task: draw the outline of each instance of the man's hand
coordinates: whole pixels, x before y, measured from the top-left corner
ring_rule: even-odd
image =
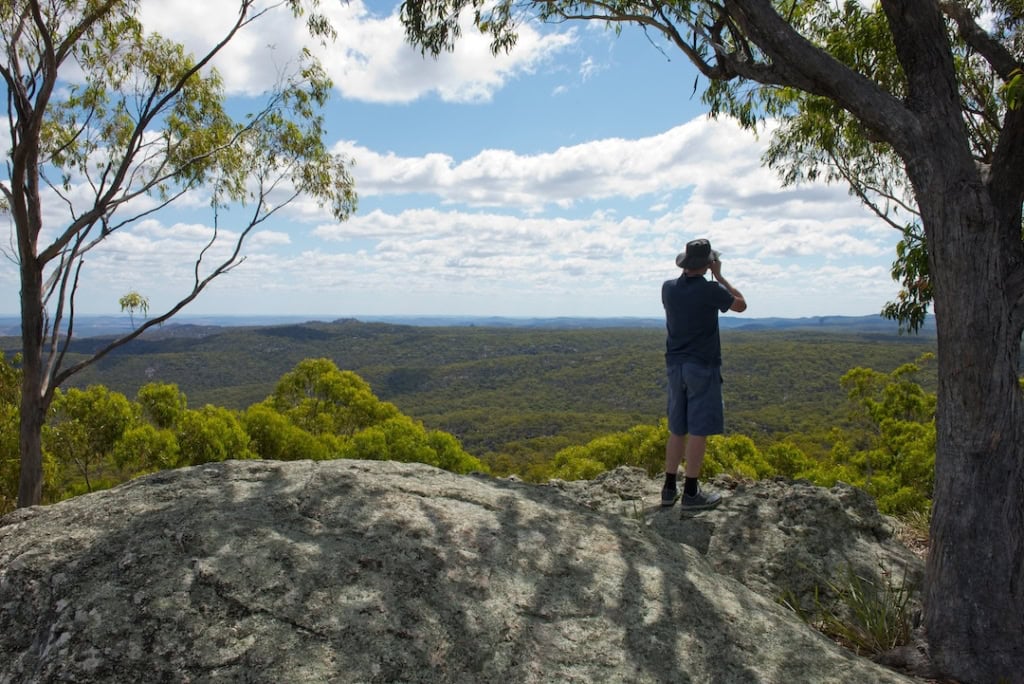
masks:
[[[721,263],[718,259],[714,259],[709,263],[709,268],[712,273],[713,277],[717,280],[721,281]]]
[[[714,259],[709,263],[709,268],[715,280],[731,294],[735,297],[733,303],[729,310],[736,312],[742,312],[746,310],[747,306],[746,302],[742,294],[737,290],[726,280],[721,275],[721,263],[718,259]]]

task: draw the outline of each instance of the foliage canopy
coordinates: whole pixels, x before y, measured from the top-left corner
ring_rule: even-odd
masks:
[[[0,5],[0,75],[6,87],[8,161],[0,178],[0,207],[10,215],[17,241],[14,259],[20,269],[23,369],[20,444],[22,459],[21,505],[40,502],[42,474],[41,427],[57,388],[73,374],[183,309],[213,281],[244,262],[243,244],[251,232],[301,195],[315,198],[339,220],[346,219],[356,202],[347,160],[324,147],[321,109],[330,93],[331,79],[306,49],[255,110],[238,117],[228,110],[223,79],[211,65],[215,57],[255,21],[268,20],[281,8],[305,20],[312,37],[328,41],[335,31],[318,10],[318,0],[288,0],[263,6],[255,0],[238,0],[238,15],[201,55],[190,54],[181,44],[146,30],[140,21],[138,0],[15,0]],[[190,192],[208,197],[212,227],[191,265],[191,281],[163,311],[74,364],[66,364],[67,345],[74,335],[75,303],[88,254],[100,254],[114,235],[147,218],[154,219]],[[123,310],[148,314],[149,299],[134,289],[119,300]]]

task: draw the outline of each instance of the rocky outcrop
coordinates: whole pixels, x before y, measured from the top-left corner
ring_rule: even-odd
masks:
[[[658,502],[661,481],[652,481],[641,469],[623,467],[600,475],[594,481],[552,482],[554,486],[582,505],[631,517],[656,534],[698,550],[717,571],[729,575],[764,597],[794,601],[805,611],[813,611],[815,599],[826,604],[836,597],[831,587],[844,585],[852,573],[878,587],[902,587],[910,591],[922,584],[923,561],[897,539],[898,521],[880,514],[873,500],[865,492],[840,482],[829,490],[803,481],[779,479],[760,481],[737,481],[727,477],[715,478],[710,486],[724,493],[726,503],[714,511],[684,516],[678,507],[661,511]]]
[[[817,557],[810,575],[839,561],[829,555],[839,546],[870,559],[888,544],[882,519],[863,507],[856,493],[781,483],[735,487],[719,509],[691,517],[657,507],[658,482],[624,468],[591,483],[557,483],[541,486],[477,476],[460,476],[421,465],[362,461],[292,462],[238,461],[163,472],[52,506],[20,510],[0,520],[0,682],[905,682],[911,679],[841,649],[777,603],[775,595],[798,565]],[[836,520],[848,518],[862,541],[824,530],[831,520],[808,508],[810,500]],[[805,557],[792,550],[801,544],[809,549]]]

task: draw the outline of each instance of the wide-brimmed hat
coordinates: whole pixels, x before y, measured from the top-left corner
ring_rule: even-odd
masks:
[[[718,258],[719,253],[711,248],[710,242],[706,239],[697,239],[687,243],[685,251],[677,255],[675,262],[678,267],[688,270],[697,270],[705,267]]]

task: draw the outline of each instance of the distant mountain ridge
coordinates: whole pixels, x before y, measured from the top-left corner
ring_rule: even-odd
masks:
[[[416,318],[417,325],[342,319],[331,322],[283,323],[281,318],[231,318],[232,326],[217,326],[224,318],[190,318],[153,329],[77,373],[65,386],[82,388],[97,384],[133,398],[142,386],[156,382],[177,386],[193,408],[208,405],[241,411],[268,398],[281,378],[305,359],[329,359],[340,369],[354,372],[371,386],[374,394],[430,428],[454,434],[470,454],[508,460],[516,466],[549,460],[563,447],[584,444],[602,435],[656,422],[664,412],[664,324],[651,318],[643,328],[639,319],[539,319],[535,321],[449,318],[450,326],[426,326],[427,317]],[[806,434],[847,421],[846,395],[838,379],[854,366],[887,372],[935,350],[936,336],[898,335],[896,326],[883,320],[830,317],[796,320],[751,319],[728,315],[722,321],[745,325],[722,332],[730,431],[751,436]],[[75,364],[106,346],[111,337],[88,336],[78,326],[65,361]],[[0,350],[10,359],[21,350],[20,336],[0,337]],[[928,366],[922,381],[933,387],[934,366]]]
[[[147,334],[162,337],[201,337],[229,327],[267,327],[279,325],[353,320],[425,327],[506,327],[552,329],[622,328],[661,328],[664,324],[663,319],[650,317],[525,317],[438,315],[360,316],[333,318],[326,316],[283,315],[180,315]],[[826,330],[835,332],[899,334],[899,324],[879,315],[851,316],[832,315],[795,318],[772,317],[764,318],[725,315],[720,318],[721,329],[750,330]],[[131,330],[131,320],[123,315],[77,316],[75,322],[75,336],[79,338],[124,334]],[[0,337],[20,337],[20,318],[13,316],[0,316]],[[934,319],[929,317],[920,334],[935,335]]]

